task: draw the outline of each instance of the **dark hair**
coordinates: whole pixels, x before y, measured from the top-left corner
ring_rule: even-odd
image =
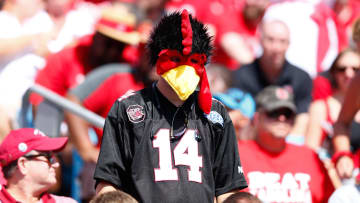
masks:
[[[2,167],[2,171],[4,175],[5,179],[7,179],[11,178],[14,173],[17,166],[17,163],[18,159],[17,159]]]
[[[360,42],[360,18],[359,18],[353,23],[352,36],[353,40],[356,42]]]
[[[107,192],[99,195],[94,198],[89,202],[92,203],[136,203],[139,201],[136,201],[133,197],[126,193],[122,191],[118,190],[115,191]]]
[[[208,76],[209,74],[213,74],[217,76],[222,79],[225,83],[227,89],[231,87],[233,85],[232,76],[232,72],[225,66],[221,64],[213,63],[209,63],[206,68]]]
[[[229,196],[223,203],[236,203],[241,200],[244,200],[241,202],[256,203],[261,203],[261,200],[259,199],[255,196],[250,193],[246,192],[238,192]]]
[[[351,52],[356,54],[360,56],[359,52],[356,51],[356,50],[349,48],[347,48],[340,52],[335,59],[329,69],[330,74],[330,78],[329,78],[332,88],[336,89],[337,87],[338,89],[338,84],[337,84],[334,76],[336,72],[336,68],[338,67],[338,61],[346,54]]]
[[[159,54],[161,50],[168,49],[177,50],[182,53],[183,47],[182,42],[181,21],[182,21],[180,12],[174,12],[174,13],[164,16],[159,23],[155,28],[151,34],[147,47],[149,54],[150,61],[151,65],[155,65]],[[192,40],[192,48],[191,53],[198,53],[205,54],[208,62],[213,48],[211,44],[212,37],[209,36],[207,32],[207,28],[200,22],[194,18],[190,14],[189,17],[193,33]]]

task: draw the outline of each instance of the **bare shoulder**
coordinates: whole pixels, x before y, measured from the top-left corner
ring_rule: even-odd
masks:
[[[313,101],[310,105],[309,110],[310,115],[325,115],[326,113],[326,106],[325,101],[327,100],[315,100],[317,101]]]

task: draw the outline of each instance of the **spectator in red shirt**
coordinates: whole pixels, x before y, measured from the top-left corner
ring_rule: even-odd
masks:
[[[334,126],[334,135],[332,140],[334,147],[334,154],[332,160],[336,167],[338,173],[340,177],[345,179],[352,178],[355,173],[355,168],[360,169],[360,150],[357,150],[354,155],[351,151],[351,140],[349,134],[352,120],[359,118],[360,100],[360,95],[358,90],[360,83],[360,75],[358,72],[350,83],[343,102],[342,107],[337,120]],[[347,192],[353,193],[355,188],[358,193],[360,178],[359,173],[356,178],[357,183],[354,188],[350,185],[347,189],[347,186],[334,193],[333,201],[337,197],[339,198],[344,195],[347,196]],[[354,23],[352,36],[354,41],[357,46],[357,50],[360,51],[360,18]],[[353,195],[355,196],[350,196],[355,198],[358,195]]]
[[[237,7],[228,3],[228,8],[221,18],[216,18],[215,26],[217,29],[215,41],[215,46],[219,46],[218,47],[214,54],[213,61],[219,63],[225,64],[230,69],[235,69],[242,65],[250,63],[254,60],[261,50],[260,46],[258,28],[266,9],[270,3],[269,0],[244,0],[238,3]],[[228,22],[231,18],[231,23]]]
[[[332,94],[333,90],[329,81],[330,75],[329,71],[327,71],[320,73],[313,81],[313,90],[312,94],[313,96],[313,100],[322,99],[326,98]],[[352,28],[352,42],[353,40],[355,47],[353,48],[359,51],[360,51],[360,17],[353,23]]]
[[[6,179],[8,184],[0,186],[0,202],[6,203],[29,202],[34,202],[53,203],[60,202],[75,203],[76,201],[67,197],[58,196],[48,193],[48,190],[57,182],[56,177],[56,169],[60,166],[54,154],[54,151],[59,151],[64,148],[68,140],[68,137],[49,138],[37,129],[27,128],[20,129],[11,131],[0,146],[0,160],[5,179]]]
[[[332,90],[333,94],[323,99],[319,99],[311,103],[309,110],[309,120],[305,140],[305,144],[316,151],[326,156],[321,156],[324,165],[328,170],[330,176],[335,187],[339,187],[341,184],[339,177],[336,173],[335,168],[331,160],[331,158],[333,151],[333,147],[331,144],[331,138],[333,135],[333,130],[332,126],[337,119],[347,90],[351,81],[360,69],[360,54],[350,48],[341,52],[335,60],[329,71]],[[353,151],[360,149],[360,139],[357,138],[360,131],[360,117],[358,117],[352,121],[350,133],[351,137],[351,144]]]
[[[257,28],[270,1],[268,0],[211,0],[207,1],[177,0],[172,0],[167,3],[166,8],[169,11],[188,9],[192,14],[206,23],[212,36],[214,34],[214,41],[215,51],[212,60],[213,62],[222,64],[231,69],[235,69],[240,65],[249,63],[253,61],[260,49],[259,42],[259,37],[257,32]]]
[[[36,78],[36,83],[41,85],[63,96],[65,95],[68,90],[76,86],[82,82],[86,74],[92,70],[104,64],[118,62],[128,62],[135,63],[137,59],[136,52],[132,46],[137,45],[140,39],[138,32],[135,29],[136,19],[135,15],[131,13],[129,9],[121,4],[117,4],[104,10],[102,16],[97,25],[95,34],[91,36],[88,36],[79,41],[77,45],[66,49],[48,57],[46,66],[38,74]],[[37,105],[43,100],[40,96],[33,94],[30,99],[32,104]]]
[[[336,122],[334,124],[334,135],[332,138],[332,142],[334,146],[334,154],[332,158],[337,170],[338,174],[341,178],[352,178],[353,175],[354,165],[353,155],[351,151],[350,138],[349,134],[350,130],[350,125],[354,118],[357,117],[357,114],[360,108],[359,104],[360,104],[359,100],[360,96],[358,88],[360,84],[360,74],[358,73],[352,80],[349,85],[348,89],[345,95],[339,115]],[[360,50],[360,18],[354,23],[353,30],[353,40],[356,42],[358,50]]]
[[[275,86],[269,86],[263,90],[257,95],[256,100],[257,109],[253,120],[255,131],[255,140],[243,141],[238,142],[239,153],[244,156],[239,157],[243,166],[243,170],[249,184],[248,191],[264,202],[311,202],[315,203],[326,202],[334,189],[327,174],[316,153],[309,148],[288,143],[284,140],[292,128],[296,110],[296,107],[293,98],[293,94],[285,89]]]

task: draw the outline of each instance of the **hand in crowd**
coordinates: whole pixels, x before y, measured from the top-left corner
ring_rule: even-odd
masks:
[[[57,35],[57,31],[53,30],[49,32],[40,33],[36,34],[35,35],[33,38],[32,44],[34,51],[37,55],[45,57],[45,56],[49,54],[49,52],[48,45],[50,41],[55,39]]]
[[[93,146],[89,146],[87,149],[79,149],[78,151],[83,160],[86,162],[96,163],[99,155],[99,149],[97,149],[97,148]]]
[[[354,163],[352,159],[350,157],[346,156],[341,156],[337,162],[336,167],[338,174],[339,175],[341,179],[345,179],[353,177],[352,176],[354,167]]]

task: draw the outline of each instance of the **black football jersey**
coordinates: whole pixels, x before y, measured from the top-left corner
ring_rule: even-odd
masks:
[[[128,193],[141,202],[213,202],[215,197],[235,189],[242,189],[247,187],[240,162],[234,129],[231,121],[223,105],[214,99],[210,115],[204,114],[197,104],[197,91],[180,107],[174,107],[154,86],[140,91],[124,95],[115,102],[106,119],[99,157],[94,176],[97,182],[104,181],[112,184],[121,190]]]

